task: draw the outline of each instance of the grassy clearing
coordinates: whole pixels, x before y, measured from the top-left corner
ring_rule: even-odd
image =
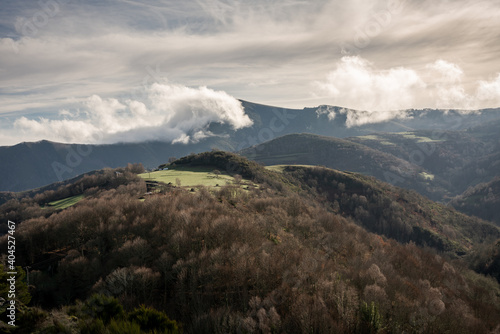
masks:
[[[421,172],[420,175],[426,180],[433,181],[435,177],[433,174],[430,174],[425,172]]]
[[[362,140],[378,141],[381,145],[390,146],[394,146],[395,144],[389,141],[382,137],[380,137],[376,135],[367,135],[363,136],[358,136],[354,138],[358,138]]]
[[[285,164],[283,165],[275,165],[267,166],[264,168],[277,172],[283,172],[284,168],[288,167],[289,166],[305,167],[309,168],[316,167],[318,166],[310,165],[291,164]]]
[[[288,164],[293,163],[293,161],[298,161],[301,157],[309,155],[311,153],[305,152],[296,152],[298,153],[279,155],[274,155],[271,157],[265,157],[263,156],[257,157],[256,161],[260,162],[261,163],[266,164],[272,161],[272,162],[285,165]]]
[[[69,207],[72,206],[77,203],[82,199],[84,198],[84,197],[83,193],[82,195],[78,195],[52,202],[48,203],[48,206],[57,210],[61,210]]]
[[[403,136],[404,138],[409,139],[413,139],[417,141],[417,143],[432,142],[441,142],[445,140],[441,139],[434,139],[427,137],[416,136],[414,133],[408,132],[404,132],[400,133],[397,133]]]
[[[167,170],[159,171],[148,173],[139,174],[139,176],[148,181],[155,181],[165,183],[171,183],[176,186],[179,178],[181,187],[192,187],[202,185],[208,187],[223,186],[227,184],[235,184],[235,178],[222,171],[220,175],[213,174],[214,168],[198,167],[190,167],[180,166],[178,167],[174,167]]]
[[[363,136],[358,136],[356,137],[362,140],[372,140],[377,141],[381,139],[376,135],[367,135]]]

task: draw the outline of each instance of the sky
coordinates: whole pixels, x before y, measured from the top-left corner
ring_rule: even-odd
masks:
[[[224,122],[237,129],[252,125],[238,99],[281,107],[299,108],[332,105],[368,112],[375,123],[410,108],[473,109],[500,107],[500,3],[496,0],[477,1],[467,0],[252,0],[159,0],[155,1],[111,0],[0,0],[0,146],[44,139],[62,142],[99,143],[161,139],[186,143],[206,136],[202,129],[209,122]]]

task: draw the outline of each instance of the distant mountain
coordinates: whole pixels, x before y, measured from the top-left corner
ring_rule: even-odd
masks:
[[[397,184],[401,187],[417,190],[428,197],[441,198],[444,190],[435,187],[429,188],[429,181],[426,177],[425,169],[395,156],[349,140],[309,134],[290,134],[265,143],[242,150],[240,154],[250,159],[265,165],[287,165],[294,164],[319,165],[339,170],[355,172],[373,176],[383,181]]]
[[[9,147],[0,147],[0,173],[5,176],[0,180],[0,191],[22,191],[43,186],[51,183],[65,180],[87,172],[107,167],[114,168],[127,165],[127,163],[142,163],[147,167],[153,168],[166,161],[171,157],[178,157],[186,154],[187,149],[197,152],[209,150],[213,147],[221,147],[225,149],[231,149],[221,138],[211,138],[201,143],[188,146],[181,144],[174,144],[162,142],[151,142],[134,144],[90,145],[66,144],[44,141],[33,143],[23,143]]]
[[[468,188],[483,182],[487,182],[496,176],[500,176],[500,120],[494,120],[481,125],[461,130],[445,130],[441,131],[419,130],[400,133],[376,133],[371,135],[348,138],[348,140],[353,141],[383,152],[388,153],[423,168],[432,180],[431,186],[446,189],[446,197],[433,199],[442,200],[459,195]]]
[[[500,108],[494,109],[486,109],[470,113],[454,110],[413,109],[398,113],[401,117],[379,122],[375,121],[378,114],[332,106],[323,105],[318,107],[299,109],[289,109],[269,106],[242,101],[245,111],[254,122],[253,126],[239,130],[235,138],[237,143],[236,148],[240,150],[287,134],[298,133],[309,133],[340,138],[364,135],[379,132],[400,132],[416,130],[436,130],[440,131],[453,130],[461,130],[484,124],[491,121],[500,119]],[[233,136],[229,131],[225,134]]]
[[[289,109],[269,106],[242,101],[245,111],[253,121],[252,127],[235,130],[228,125],[219,123],[210,123],[205,130],[213,135],[198,142],[187,144],[174,144],[162,142],[151,142],[134,144],[88,145],[63,144],[44,141],[33,143],[23,143],[8,147],[0,147],[0,172],[3,176],[0,180],[0,191],[23,191],[73,177],[86,172],[107,167],[117,167],[132,163],[141,162],[147,167],[155,167],[169,158],[183,156],[192,152],[197,153],[215,148],[235,152],[273,139],[287,134],[308,132],[314,134],[341,138],[345,137],[365,135],[376,132],[398,132],[416,129],[444,130],[449,129],[464,129],[473,125],[483,124],[492,120],[500,118],[500,109],[490,109],[467,115],[457,111],[427,110],[410,110],[404,113],[406,117],[378,123],[355,126],[356,121],[370,121],[371,114],[364,112],[329,106],[320,106],[315,108]]]

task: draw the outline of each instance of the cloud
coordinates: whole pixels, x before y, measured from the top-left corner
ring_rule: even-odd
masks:
[[[341,114],[346,114],[346,127],[360,126],[366,124],[378,123],[388,121],[394,119],[401,119],[409,117],[407,110],[378,111],[355,110],[343,108],[340,111]]]
[[[90,96],[97,95],[103,100],[118,99],[127,109],[116,112],[130,112],[127,99],[145,103],[148,111],[152,107],[142,99],[128,96],[134,87],[164,82],[151,76],[149,69],[159,69],[170,79],[190,87],[207,86],[245,100],[284,107],[300,108],[341,102],[347,108],[364,107],[389,108],[450,107],[457,104],[474,106],[478,97],[482,107],[498,107],[493,74],[500,72],[498,56],[500,52],[500,11],[496,0],[475,1],[471,0],[440,1],[422,0],[312,0],[254,1],[232,0],[159,0],[154,2],[127,1],[3,0],[0,15],[0,114],[2,128],[12,126],[12,121],[21,117],[33,119],[32,114],[40,115],[48,120],[64,116],[67,121],[75,120],[67,115],[58,115],[59,110],[73,110]],[[339,91],[320,90],[312,97],[306,86],[320,79],[327,84],[324,74],[335,70],[335,64],[347,55],[353,59],[343,69],[369,81],[371,89],[365,99],[356,98],[354,92],[349,95],[339,84],[329,86]],[[462,73],[459,82],[451,83],[441,78],[440,70],[425,67],[439,58],[458,66]],[[0,145],[31,139],[29,133],[13,134],[10,141],[0,140]],[[390,89],[402,95],[396,102],[386,97]],[[365,36],[362,44],[358,43],[361,33]],[[352,87],[356,82],[347,80]],[[435,88],[433,97],[429,92]]]
[[[392,68],[388,70],[376,70],[371,63],[360,57],[344,56],[337,65],[337,68],[328,74],[326,81],[316,83],[320,90],[324,92],[333,99],[336,105],[357,109],[375,111],[394,110],[410,108],[415,102],[415,97],[414,92],[425,88],[425,84],[414,70],[402,68]]]
[[[497,77],[491,81],[482,81],[484,80],[479,81],[479,86],[476,93],[477,98],[481,101],[485,102],[489,105],[496,105],[496,106],[500,105],[500,72]]]
[[[335,119],[336,115],[336,111],[334,107],[326,105],[321,105],[316,111],[316,113],[318,117],[321,115],[326,115],[329,121],[333,121]]]
[[[434,64],[428,65],[429,68],[434,70],[441,75],[443,80],[447,83],[451,83],[451,84],[460,82],[463,76],[463,72],[461,68],[457,65],[446,61],[439,58]]]
[[[462,69],[457,64],[441,59],[426,65],[419,71],[402,67],[398,67],[386,69],[378,69],[370,62],[358,56],[345,56],[336,64],[336,68],[328,74],[325,80],[314,84],[317,90],[314,94],[322,93],[322,97],[328,99],[331,104],[350,108],[343,111],[348,115],[346,123],[350,126],[380,122],[396,118],[406,117],[405,109],[418,108],[460,109],[464,111],[500,105],[500,74],[491,81],[480,80],[475,83],[476,89],[469,93],[464,87],[465,75]],[[359,109],[355,111],[350,109]]]
[[[213,122],[218,122],[230,125],[234,129],[239,129],[252,125],[251,119],[246,115],[240,102],[223,91],[216,91],[206,87],[192,88],[175,84],[152,84],[146,91],[147,101],[128,100],[121,102],[114,98],[104,99],[97,95],[90,96],[84,104],[85,111],[73,114],[67,111],[60,113],[67,119],[59,120],[52,120],[44,118],[37,120],[29,119],[25,117],[18,118],[14,123],[16,130],[37,138],[64,142],[95,143],[135,142],[153,140],[166,140],[176,143],[183,143],[196,142],[213,134],[206,130],[207,125]]]
[[[81,98],[95,94],[104,97],[116,96],[141,81],[146,74],[145,68],[159,66],[174,80],[192,86],[207,85],[243,99],[265,103],[275,101],[300,100],[289,106],[303,107],[301,100],[308,98],[302,82],[317,80],[334,58],[338,59],[344,44],[354,44],[359,30],[370,30],[374,24],[380,24],[379,32],[357,54],[385,68],[400,66],[407,68],[428,63],[428,57],[438,54],[445,59],[463,58],[469,63],[466,73],[478,80],[485,79],[484,74],[498,67],[499,12],[495,0],[478,3],[467,0],[448,2],[425,1],[425,5],[409,0],[376,0],[372,1],[322,0],[309,1],[293,0],[276,1],[260,0],[249,2],[238,0],[183,1],[159,0],[153,5],[135,1],[79,2],[56,0],[35,2],[24,0],[6,0],[0,15],[0,67],[2,71],[0,85],[9,95],[11,89],[23,90],[28,96],[31,90],[45,89],[45,112],[56,112],[63,97]],[[0,112],[24,111],[29,104],[18,98],[18,103],[0,104]],[[380,13],[391,12],[390,23],[380,23]],[[248,87],[252,83],[271,81],[272,85]],[[35,26],[37,33],[28,33],[27,23]],[[26,98],[34,103],[39,96],[31,95]],[[46,3],[59,5],[47,9]],[[10,27],[10,31],[2,32],[3,27]],[[319,98],[314,103],[325,104]]]
[[[461,68],[457,65],[447,61],[440,59],[435,62],[426,66],[432,76],[430,80],[434,80],[430,86],[428,94],[435,100],[432,104],[434,106],[439,106],[439,108],[447,108],[470,109],[475,107],[479,107],[479,103],[474,102],[472,97],[467,94],[462,84],[464,74]]]

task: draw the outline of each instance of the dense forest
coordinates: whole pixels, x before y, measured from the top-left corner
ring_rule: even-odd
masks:
[[[133,165],[117,170],[105,170],[33,196],[26,194],[10,200],[0,206],[1,219],[18,222],[16,237],[19,292],[17,328],[0,327],[4,333],[404,333],[487,333],[500,330],[500,288],[493,267],[489,273],[482,270],[495,251],[496,240],[500,235],[498,228],[484,221],[463,215],[411,192],[387,185],[368,177],[321,168],[286,168],[280,172],[266,169],[237,155],[216,151],[189,156],[175,161],[172,165],[210,166],[230,174],[238,174],[256,184],[254,188],[231,184],[214,188],[170,186],[148,195],[145,181],[136,175],[142,171],[141,165]],[[64,209],[54,209],[47,203],[81,194],[82,200]],[[3,298],[7,287],[2,279],[0,289]],[[0,239],[0,248],[7,249],[5,236]]]
[[[300,181],[302,187],[331,207],[333,211],[349,217],[368,230],[394,239],[404,243],[412,241],[421,246],[429,246],[439,251],[464,255],[475,245],[500,238],[500,230],[492,224],[463,214],[443,205],[433,202],[413,191],[394,187],[370,177],[348,172],[340,172],[325,168],[317,168],[289,166],[285,168],[285,173]]]

